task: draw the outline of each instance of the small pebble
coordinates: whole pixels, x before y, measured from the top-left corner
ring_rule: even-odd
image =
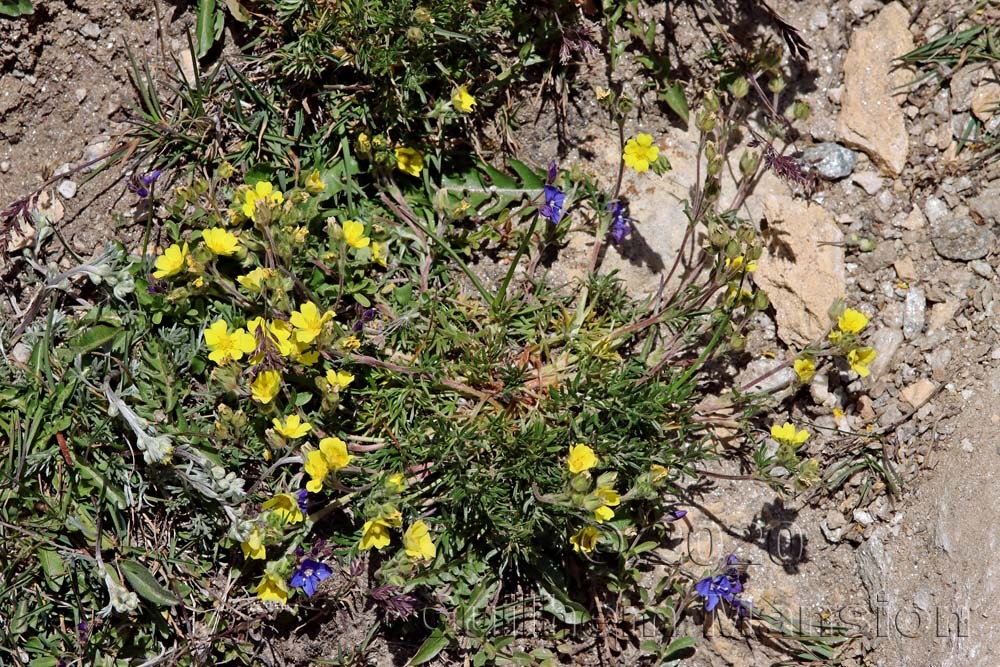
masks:
[[[930,233],[933,246],[939,255],[948,259],[963,261],[969,261],[983,258],[988,254],[995,240],[995,236],[992,230],[986,226],[979,226],[968,216],[952,218],[944,218],[932,222]]]
[[[929,196],[925,202],[924,209],[924,213],[928,221],[932,223],[936,223],[948,215],[950,211],[946,203],[942,200],[933,196]]]
[[[66,199],[72,199],[75,195],[77,191],[77,184],[71,180],[63,180],[57,188],[59,194]]]
[[[903,330],[904,337],[908,340],[912,339],[923,331],[926,319],[926,297],[922,289],[915,287],[911,287],[907,292],[904,305]]]
[[[979,259],[981,260],[974,260],[969,263],[969,267],[979,276],[986,279],[991,279],[994,275],[994,271],[989,262]]]
[[[863,188],[867,194],[874,195],[882,188],[884,181],[878,174],[872,171],[867,171],[853,176],[853,182]]]
[[[83,25],[79,30],[80,34],[87,38],[97,40],[101,35],[101,28],[96,23],[88,22]]]
[[[883,211],[887,211],[891,209],[894,203],[894,198],[890,190],[883,190],[876,196],[876,203]]]
[[[820,176],[828,180],[838,180],[851,174],[857,163],[857,155],[852,151],[836,143],[826,142],[806,148],[802,154],[802,161],[811,165]]]
[[[864,510],[855,510],[853,513],[853,519],[859,524],[866,527],[874,523],[874,517],[868,512]]]
[[[972,443],[968,438],[964,438],[960,444],[963,451],[967,453],[974,453],[974,447]]]
[[[12,164],[8,161],[3,161],[1,162],[0,163],[0,173],[7,173],[10,169]]]
[[[77,103],[81,103],[86,99],[88,92],[86,88],[80,88],[74,89],[74,96],[77,102]]]

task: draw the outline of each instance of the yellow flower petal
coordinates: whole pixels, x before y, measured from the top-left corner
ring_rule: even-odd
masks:
[[[576,474],[586,471],[597,465],[598,460],[592,448],[584,444],[578,444],[570,447],[569,455],[567,460],[568,468],[571,473]]]

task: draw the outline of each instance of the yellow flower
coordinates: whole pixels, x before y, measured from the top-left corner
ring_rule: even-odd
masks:
[[[174,244],[165,249],[162,254],[155,261],[155,270],[153,276],[158,279],[164,279],[175,275],[181,271],[186,265],[189,251],[189,247],[187,243],[181,246]]]
[[[280,320],[275,320],[268,323],[267,330],[278,351],[281,356],[288,358],[295,356],[299,353],[298,347],[292,339],[293,330],[291,325],[288,321]]]
[[[451,99],[452,104],[455,109],[464,113],[468,113],[472,111],[472,107],[477,104],[475,97],[469,93],[466,86],[461,86],[456,90]]]
[[[742,254],[731,259],[727,258],[725,261],[725,266],[735,272],[745,265],[745,270],[751,273],[757,270],[758,266],[756,261],[747,261]]]
[[[266,550],[263,544],[263,536],[258,528],[254,527],[248,536],[246,541],[241,543],[241,547],[244,557],[248,559],[266,559]]]
[[[347,466],[351,459],[344,441],[336,437],[329,437],[321,439],[318,450],[309,451],[306,455],[304,469],[311,479],[306,486],[307,490],[314,492],[320,491],[326,478],[331,472],[335,472]]]
[[[370,137],[365,132],[358,135],[355,144],[355,150],[360,157],[367,159],[370,155],[372,145]]]
[[[652,464],[650,467],[651,481],[656,482],[664,478],[668,475],[669,471],[665,466],[658,464]]]
[[[227,256],[235,254],[239,246],[239,239],[233,234],[225,229],[220,227],[205,230],[202,234],[202,238],[204,243],[212,253],[216,255]]]
[[[380,518],[378,519],[366,521],[362,530],[362,537],[359,544],[359,549],[363,550],[376,549],[382,549],[390,544],[389,523],[385,520]]]
[[[258,205],[262,204],[267,205],[280,205],[284,200],[282,193],[273,189],[273,185],[269,182],[265,181],[260,181],[255,184],[254,188],[246,192],[242,211],[245,216],[256,222],[257,220],[256,212]]]
[[[570,447],[567,463],[570,473],[577,474],[586,471],[597,465],[598,461],[593,449],[586,445],[581,443]]]
[[[230,333],[226,322],[222,318],[211,325],[203,334],[210,353],[208,358],[222,366],[232,360],[238,361],[246,354],[253,352],[257,345],[254,337],[241,328],[236,329]]]
[[[600,537],[600,532],[595,528],[591,526],[587,526],[570,537],[570,542],[573,546],[573,550],[578,553],[589,553],[593,551],[597,542]]]
[[[331,387],[340,390],[344,389],[350,385],[356,377],[348,371],[328,369],[326,373],[325,379]]]
[[[364,235],[365,229],[363,224],[357,221],[352,220],[348,220],[343,223],[343,234],[345,242],[351,247],[358,249],[363,248],[368,246],[370,242],[370,238]]]
[[[408,557],[414,560],[432,561],[436,554],[436,548],[429,534],[429,529],[425,522],[421,520],[416,520],[405,532],[403,538],[404,548]]]
[[[325,456],[321,451],[313,450],[307,453],[305,458],[304,467],[305,472],[310,476],[310,480],[306,485],[307,490],[314,493],[319,492],[322,488],[324,482],[330,471]]]
[[[292,414],[287,417],[283,424],[278,418],[272,418],[272,423],[276,432],[283,437],[290,439],[296,439],[302,437],[312,429],[311,424],[307,422],[302,422],[300,418],[297,414]]]
[[[326,190],[326,186],[321,178],[319,170],[313,170],[313,171],[306,180],[305,187],[308,192],[312,194],[318,194]]]
[[[608,521],[614,517],[614,511],[610,508],[620,505],[620,496],[614,489],[607,487],[602,487],[596,490],[596,494],[604,504],[595,510],[595,519],[599,524]]]
[[[875,350],[870,347],[854,348],[848,352],[847,359],[853,371],[857,373],[860,377],[867,377],[870,373],[869,366],[875,359],[877,355]]]
[[[327,437],[320,440],[319,447],[325,458],[328,466],[331,472],[335,472],[347,466],[352,458],[348,451],[346,443],[338,437]]]
[[[256,292],[261,290],[263,281],[274,276],[274,271],[268,268],[258,267],[245,274],[237,277],[237,282],[247,290]]]
[[[296,349],[294,355],[294,360],[306,366],[313,366],[319,359],[319,352],[316,350],[308,351],[308,344],[306,344],[296,341]]]
[[[266,370],[259,373],[250,385],[253,400],[255,400],[262,404],[267,404],[271,402],[278,393],[281,385],[281,376],[279,372],[275,370]]]
[[[298,311],[291,312],[290,323],[295,329],[295,337],[298,342],[309,343],[319,336],[325,323],[334,317],[333,312],[328,310],[321,315],[316,304],[310,301],[301,305]]]
[[[773,438],[781,444],[787,445],[794,448],[799,446],[805,442],[810,436],[809,432],[805,430],[796,430],[795,426],[788,422],[786,422],[780,426],[776,424],[772,425],[770,433]]]
[[[421,151],[408,147],[400,147],[395,149],[395,154],[397,161],[397,166],[399,170],[416,177],[419,177],[424,165],[423,155]]]
[[[260,600],[265,601],[277,601],[286,604],[288,599],[289,589],[284,579],[273,573],[265,571],[264,575],[255,590]]]
[[[263,503],[262,509],[270,509],[281,519],[287,523],[292,524],[296,524],[304,521],[304,516],[298,504],[298,501],[295,495],[288,493],[277,494],[271,499]]]
[[[406,484],[404,473],[395,473],[387,476],[385,483],[386,487],[391,491],[399,493],[405,490]]]
[[[838,319],[838,327],[843,333],[852,334],[857,334],[861,332],[869,322],[868,318],[862,313],[848,307]]]
[[[352,335],[343,338],[338,341],[338,345],[342,350],[349,351],[354,351],[360,348],[361,343],[357,336]]]
[[[653,138],[650,134],[640,133],[636,138],[628,140],[624,148],[623,156],[626,166],[632,168],[638,173],[642,173],[648,170],[651,163],[655,162],[659,155],[659,148],[653,144]]]
[[[602,102],[606,99],[612,94],[611,90],[604,88],[600,86],[595,86],[594,89],[595,95],[598,101]]]
[[[794,370],[801,382],[808,383],[813,379],[816,369],[815,363],[810,358],[796,358],[793,364]]]
[[[371,260],[384,268],[387,266],[386,255],[386,245],[376,241],[371,241]]]

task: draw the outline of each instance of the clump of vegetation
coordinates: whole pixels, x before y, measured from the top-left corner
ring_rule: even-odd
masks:
[[[770,304],[750,279],[762,251],[756,231],[737,212],[762,171],[782,163],[788,176],[800,173],[769,145],[741,149],[734,132],[747,123],[749,81],[730,78],[696,108],[702,180],[693,185],[686,240],[661,293],[639,300],[599,267],[602,254],[634,232],[620,189],[624,170],[661,173],[670,168],[651,134],[624,134],[634,101],[620,92],[598,91],[599,101],[618,130],[621,155],[617,184],[609,190],[580,169],[536,168],[512,158],[500,169],[442,140],[444,120],[458,126],[487,90],[523,70],[559,15],[498,0],[478,8],[437,0],[417,9],[406,3],[262,3],[246,6],[248,27],[261,35],[248,49],[277,80],[255,82],[241,67],[221,65],[163,102],[140,65],[134,71],[145,115],[134,136],[149,171],[133,176],[132,189],[160,246],[137,254],[111,243],[105,255],[61,273],[28,254],[43,279],[1,370],[6,387],[0,421],[6,443],[0,523],[12,536],[1,563],[9,595],[0,597],[0,645],[14,664],[261,663],[281,641],[304,636],[345,606],[375,610],[364,641],[338,647],[343,664],[359,664],[379,628],[410,639],[412,665],[458,649],[475,664],[556,664],[559,639],[578,624],[606,625],[604,607],[630,604],[639,612],[622,626],[656,625],[658,636],[633,648],[659,665],[681,658],[695,642],[676,630],[684,616],[725,613],[817,660],[831,657],[844,637],[817,639],[746,602],[747,573],[733,557],[707,568],[682,560],[650,583],[648,566],[676,545],[681,480],[709,475],[704,466],[719,455],[711,417],[699,412],[709,392],[730,394],[727,421],[760,445],[751,478],[791,491],[821,485],[820,461],[805,455],[809,433],[786,422],[769,428],[778,449],[768,455],[759,418],[768,398],[721,387],[716,361],[743,348],[747,321]],[[804,383],[826,358],[842,359],[861,376],[874,355],[859,339],[868,320],[839,303],[829,337],[788,362]],[[543,257],[563,244],[571,227],[591,233],[591,260],[577,281],[554,285],[540,269]],[[511,599],[531,600],[556,623],[550,633],[519,637]],[[735,200],[722,202],[723,167],[736,164]],[[210,102],[223,110],[224,122],[205,125]]]

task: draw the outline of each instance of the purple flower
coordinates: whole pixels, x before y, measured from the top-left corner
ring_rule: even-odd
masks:
[[[319,582],[331,576],[332,572],[328,566],[320,562],[307,558],[293,574],[289,582],[292,587],[300,588],[310,597],[316,592]]]
[[[558,224],[562,216],[562,208],[564,204],[566,196],[563,192],[553,185],[544,185],[545,204],[540,208],[540,214],[554,224]]]
[[[696,592],[706,599],[705,610],[709,612],[713,611],[718,605],[721,599],[729,603],[733,603],[736,594],[733,590],[730,578],[724,575],[720,575],[713,578],[709,577],[700,580],[696,585]]]
[[[547,184],[551,184],[554,182],[557,175],[557,166],[554,160],[550,162],[547,174]]]
[[[619,245],[632,233],[633,229],[631,223],[631,219],[626,216],[626,206],[617,200],[607,205],[606,210],[610,211],[612,216],[612,221],[609,230],[609,234],[613,243]]]
[[[675,509],[667,512],[667,521],[671,522],[680,520],[684,518],[688,512],[685,510],[679,509]]]
[[[152,171],[143,175],[133,174],[128,185],[130,190],[141,198],[145,198],[150,197],[151,187],[162,174],[162,170],[158,169]]]
[[[301,489],[296,493],[297,504],[301,512],[305,515],[308,511],[308,491],[305,489]]]

